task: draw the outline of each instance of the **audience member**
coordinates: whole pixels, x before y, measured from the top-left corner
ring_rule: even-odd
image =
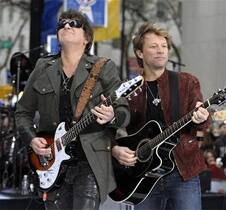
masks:
[[[226,193],[226,176],[224,172],[223,164],[220,158],[216,158],[214,150],[206,150],[204,153],[204,155],[208,168],[211,173],[210,188],[210,192],[221,193]],[[208,173],[207,171],[206,173]]]
[[[214,150],[206,150],[204,153],[204,155],[207,165],[210,170],[212,174],[212,179],[226,180],[226,176],[224,172],[224,170],[222,166],[223,166],[223,164],[220,160],[219,158],[216,158]]]
[[[214,142],[216,152],[216,156],[221,158],[223,163],[223,167],[226,168],[226,120],[222,122],[219,127],[220,131],[220,136],[216,139],[215,144]]]

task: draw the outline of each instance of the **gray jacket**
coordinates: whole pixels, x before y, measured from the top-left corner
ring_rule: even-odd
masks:
[[[37,62],[36,66],[29,78],[22,96],[17,105],[17,108],[15,114],[17,128],[21,137],[28,146],[32,138],[36,136],[37,131],[34,127],[34,118],[36,113],[38,113],[40,117],[38,123],[38,131],[43,131],[54,132],[59,124],[59,93],[61,81],[60,66],[59,56],[52,56],[44,58],[40,58]],[[101,200],[104,201],[108,193],[112,191],[116,186],[112,169],[111,148],[111,143],[112,137],[111,133],[112,128],[116,129],[120,127],[125,127],[129,123],[130,115],[127,102],[125,98],[121,98],[113,104],[115,115],[115,120],[113,124],[101,125],[101,130],[99,124],[95,122],[92,126],[80,134],[80,138],[82,146],[95,176],[99,187]],[[108,96],[114,92],[119,86],[121,82],[115,65],[110,59],[103,67],[92,93],[89,101],[83,113],[83,116],[90,112],[90,109],[101,102],[100,95]],[[98,57],[83,55],[77,68],[71,87],[71,100],[73,111],[73,113],[75,109],[84,84],[94,63],[95,63]]]

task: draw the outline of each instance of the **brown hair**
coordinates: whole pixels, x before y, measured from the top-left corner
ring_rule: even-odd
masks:
[[[134,53],[136,56],[138,64],[141,67],[143,67],[143,60],[140,58],[138,56],[136,51],[138,50],[142,51],[143,50],[144,40],[144,36],[148,33],[153,33],[159,36],[161,36],[165,38],[168,46],[168,49],[170,49],[172,44],[171,36],[169,35],[168,31],[160,27],[153,23],[148,22],[144,22],[146,23],[142,24],[138,30],[138,31],[133,38],[133,47]]]
[[[81,12],[74,10],[69,10],[62,13],[59,18],[59,21],[63,19],[71,19],[78,20],[82,23],[82,27],[85,33],[85,36],[88,42],[86,45],[85,52],[87,54],[89,54],[92,44],[93,40],[93,30],[87,18]]]

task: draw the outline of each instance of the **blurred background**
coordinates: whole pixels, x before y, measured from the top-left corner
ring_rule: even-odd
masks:
[[[83,11],[91,21],[95,32],[95,40],[92,50],[93,54],[111,58],[116,64],[122,80],[130,78],[137,74],[138,68],[131,44],[132,38],[138,27],[145,21],[152,21],[168,29],[173,39],[173,45],[167,67],[174,71],[185,71],[193,74],[199,78],[203,94],[205,99],[210,98],[217,90],[226,88],[226,23],[226,0],[221,0],[0,0],[0,196],[1,209],[43,209],[43,203],[37,199],[36,189],[32,181],[32,175],[27,158],[27,151],[16,131],[14,120],[14,114],[16,103],[22,94],[28,78],[38,58],[59,52],[56,36],[56,27],[59,14],[63,11],[71,8]],[[220,106],[212,106],[210,110],[212,122],[210,127],[206,132],[198,134],[197,138],[200,142],[200,146],[203,151],[210,170],[201,175],[203,198],[203,209],[226,209],[226,169],[226,104]],[[132,206],[115,204],[108,200],[101,209],[132,209]],[[24,182],[28,185],[23,190]],[[11,202],[12,199],[18,202]]]

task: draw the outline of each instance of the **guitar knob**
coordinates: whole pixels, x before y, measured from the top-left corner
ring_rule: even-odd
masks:
[[[46,180],[49,182],[51,182],[51,179],[49,178]]]

